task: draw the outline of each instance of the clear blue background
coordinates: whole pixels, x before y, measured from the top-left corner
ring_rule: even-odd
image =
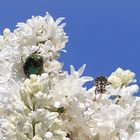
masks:
[[[95,77],[99,75],[105,75],[107,76],[118,67],[121,67],[125,69],[130,69],[136,73],[136,77],[140,86],[140,56],[139,58],[140,50],[140,0],[21,0],[0,0],[0,32],[2,35],[2,30],[7,27],[13,30],[17,22],[22,21],[24,22],[33,15],[45,15],[46,10],[50,12],[50,13],[55,19],[62,16],[66,18],[65,22],[67,23],[65,30],[69,36],[69,42],[66,47],[66,50],[69,52],[66,54],[62,54],[61,61],[65,62],[64,70],[68,70],[71,64],[78,68],[85,62],[87,66],[84,74]]]

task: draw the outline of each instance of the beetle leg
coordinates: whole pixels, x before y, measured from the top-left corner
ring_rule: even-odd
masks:
[[[49,58],[44,58],[46,59],[42,62],[45,63],[48,59]]]
[[[21,61],[24,62],[23,57],[22,55],[21,57]]]

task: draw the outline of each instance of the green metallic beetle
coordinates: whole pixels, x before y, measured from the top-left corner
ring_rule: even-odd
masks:
[[[39,56],[39,52],[37,52],[38,50],[37,51],[33,53],[27,57],[25,62],[23,66],[23,68],[24,72],[27,77],[30,77],[31,74],[35,74],[38,75],[42,74],[43,70],[43,66],[44,62],[43,58],[40,54]]]

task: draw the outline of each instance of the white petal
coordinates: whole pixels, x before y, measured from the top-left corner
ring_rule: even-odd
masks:
[[[85,63],[82,67],[81,66],[79,70],[78,71],[80,77],[83,73],[85,69],[86,65]]]

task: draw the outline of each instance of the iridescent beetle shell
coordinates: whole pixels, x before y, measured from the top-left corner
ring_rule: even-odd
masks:
[[[32,74],[40,75],[43,71],[43,66],[44,60],[43,62],[43,57],[36,52],[34,53],[33,53],[29,56],[27,57],[25,62],[23,66],[23,68],[24,72],[27,77],[30,77],[31,73]]]

